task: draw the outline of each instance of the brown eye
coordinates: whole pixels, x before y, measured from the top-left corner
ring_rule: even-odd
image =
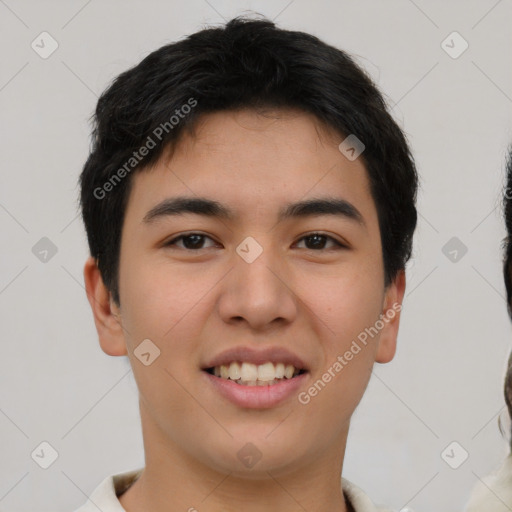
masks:
[[[189,233],[187,234],[181,235],[165,243],[164,246],[176,246],[188,250],[198,250],[206,248],[203,247],[205,239],[213,240],[211,238],[203,234],[199,233]],[[178,246],[176,242],[182,241],[182,246]]]
[[[330,248],[346,248],[346,246],[335,239],[327,235],[320,233],[312,233],[300,238],[299,242],[303,240],[306,241],[306,249],[315,250],[326,250],[326,241],[331,241],[335,246]]]

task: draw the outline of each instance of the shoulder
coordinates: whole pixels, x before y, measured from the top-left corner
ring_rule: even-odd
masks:
[[[510,505],[512,505],[512,454],[509,454],[499,469],[484,478],[475,485],[465,509],[465,512],[506,512],[510,511]]]

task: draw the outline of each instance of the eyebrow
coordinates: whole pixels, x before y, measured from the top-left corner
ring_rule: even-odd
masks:
[[[149,224],[159,219],[170,216],[177,216],[189,213],[233,221],[236,216],[233,210],[217,201],[202,197],[179,196],[172,198],[165,199],[147,212],[143,219],[144,223]],[[278,221],[294,218],[299,218],[328,215],[341,217],[355,222],[366,228],[363,216],[357,208],[345,199],[326,197],[306,200],[287,204],[278,212]]]

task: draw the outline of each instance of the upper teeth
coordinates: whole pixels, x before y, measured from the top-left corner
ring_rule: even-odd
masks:
[[[286,365],[278,362],[275,366],[271,361],[261,365],[255,365],[251,363],[243,362],[244,363],[232,362],[231,364],[218,366],[214,367],[214,375],[225,379],[238,380],[255,383],[257,381],[270,382],[276,379],[281,379],[285,377],[289,379],[298,374],[300,370],[291,365]]]

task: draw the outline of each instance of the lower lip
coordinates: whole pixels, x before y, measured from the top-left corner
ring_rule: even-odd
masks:
[[[299,389],[304,383],[308,376],[308,371],[290,379],[285,379],[272,385],[260,386],[253,386],[241,385],[231,380],[221,378],[211,374],[206,371],[201,371],[208,380],[219,393],[237,406],[246,408],[257,409],[270,408],[280,404],[293,395],[297,394]]]

